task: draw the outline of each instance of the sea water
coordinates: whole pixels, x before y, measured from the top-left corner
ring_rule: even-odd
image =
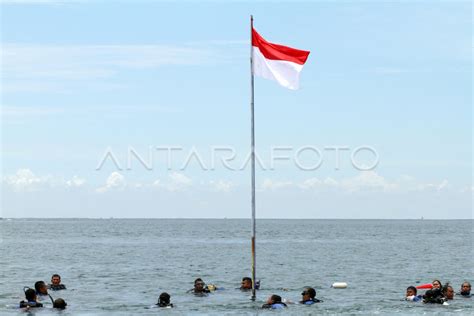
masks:
[[[250,293],[238,291],[242,277],[251,275],[250,220],[236,219],[5,219],[0,221],[0,314],[26,314],[15,308],[23,296],[23,286],[33,287],[35,281],[43,280],[49,283],[52,274],[59,273],[68,290],[49,293],[55,298],[62,297],[69,303],[65,312],[46,309],[31,311],[35,315],[55,314],[60,315],[150,315],[158,312],[171,315],[206,314],[236,314],[261,315],[277,312],[259,309],[269,295],[277,294],[293,302],[300,301],[303,286],[313,286],[324,303],[308,306],[289,304],[284,313],[297,315],[324,314],[474,314],[474,298],[457,297],[446,306],[402,301],[407,286],[431,282],[434,278],[451,282],[457,293],[463,280],[473,281],[473,220],[257,220],[257,277],[262,282],[255,302],[251,301]],[[193,287],[193,280],[199,277],[221,289],[205,297],[198,297],[185,292]],[[167,291],[176,307],[171,310],[160,310],[153,307],[160,293]],[[331,289],[333,282],[348,282],[348,289]]]

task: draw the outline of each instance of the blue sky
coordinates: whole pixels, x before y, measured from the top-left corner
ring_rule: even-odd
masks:
[[[2,216],[107,217],[245,217],[250,213],[250,169],[230,171],[220,166],[204,172],[194,159],[184,170],[166,168],[164,153],[152,149],[153,170],[148,170],[133,160],[131,171],[126,168],[127,149],[131,147],[146,158],[150,146],[180,146],[183,150],[172,157],[176,166],[181,166],[194,148],[208,165],[213,145],[234,148],[240,162],[249,151],[249,15],[254,14],[256,28],[267,40],[312,51],[301,75],[301,91],[287,90],[270,81],[256,78],[255,87],[257,149],[268,164],[270,148],[277,146],[292,147],[291,156],[300,148],[311,145],[323,153],[321,168],[309,171],[297,169],[294,159],[278,162],[273,170],[257,170],[258,212],[261,217],[356,218],[472,218],[472,15],[470,2],[369,2],[365,1],[321,2],[233,2],[225,5],[215,2],[118,1],[112,4],[104,1],[1,1],[2,57],[1,105],[2,159]],[[376,149],[380,161],[375,169],[362,172],[351,166],[350,155],[360,145]],[[123,167],[119,171],[109,158],[100,170],[96,168],[107,151],[115,155]],[[323,148],[337,145],[349,148],[340,155],[340,169],[336,170],[334,152]],[[357,160],[362,164],[370,164],[374,157],[362,151]],[[307,151],[301,159],[310,164],[316,159]]]

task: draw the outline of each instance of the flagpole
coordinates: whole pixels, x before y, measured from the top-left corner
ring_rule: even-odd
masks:
[[[250,15],[250,63],[251,85],[251,98],[250,102],[251,110],[251,182],[252,196],[251,200],[252,210],[252,235],[251,239],[252,259],[252,300],[256,300],[256,212],[255,189],[255,135],[254,126],[255,128],[254,119],[254,84],[253,65],[252,42],[253,20],[253,15]]]

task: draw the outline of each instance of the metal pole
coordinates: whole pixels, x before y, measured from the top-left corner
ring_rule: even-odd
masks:
[[[252,197],[251,201],[252,207],[252,235],[251,239],[252,257],[252,300],[256,300],[256,212],[255,189],[255,142],[254,119],[254,77],[253,73],[252,42],[253,21],[253,17],[251,14],[250,18],[251,22],[250,33],[250,52],[251,94],[251,149],[251,179]]]

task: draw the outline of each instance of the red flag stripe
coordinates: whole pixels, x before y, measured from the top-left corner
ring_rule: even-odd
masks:
[[[273,60],[280,60],[292,62],[302,65],[305,63],[310,53],[309,51],[300,50],[285,46],[268,42],[261,35],[257,33],[255,29],[252,29],[252,46],[258,47],[263,56],[268,59]]]

